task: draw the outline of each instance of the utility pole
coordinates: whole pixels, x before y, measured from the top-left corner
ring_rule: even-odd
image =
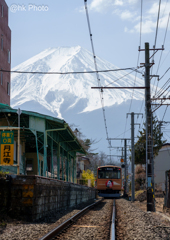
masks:
[[[127,113],[127,117],[129,115],[131,115],[131,201],[133,202],[135,199],[135,171],[134,167],[135,163],[135,156],[134,141],[135,137],[134,136],[134,125],[138,125],[138,123],[135,124],[134,121],[134,115],[142,115],[143,118],[143,114],[142,113],[138,113],[130,112],[132,113]]]
[[[132,163],[131,168],[131,177],[132,175],[131,184],[131,193],[132,191],[131,198],[132,203],[135,199],[135,174],[134,169],[135,159],[134,144],[134,112],[132,112],[131,115],[131,149],[132,153],[131,151],[132,156],[131,154],[132,160],[131,158]]]
[[[153,148],[152,139],[152,129],[151,131],[152,123],[151,103],[150,94],[150,70],[149,51],[149,43],[145,43],[145,88],[146,86],[145,93],[145,104],[146,124],[146,169],[146,173],[147,193],[147,211],[155,211],[154,206],[155,205],[154,200],[155,200],[153,194],[154,185],[153,166],[153,151],[152,146]]]
[[[150,78],[156,75],[151,76],[150,73],[150,68],[154,63],[155,62],[150,63],[150,60],[158,50],[164,50],[164,46],[161,47],[163,48],[156,48],[153,45],[153,49],[149,49],[149,43],[145,43],[145,48],[141,50],[139,46],[139,51],[145,51],[145,64],[144,62],[145,70],[145,108],[146,120],[145,124],[146,134],[146,178],[147,198],[147,211],[155,211],[155,205],[154,184],[154,169],[153,148],[153,142],[152,117],[151,104],[151,100],[159,100],[159,96],[157,99],[151,99],[150,96]],[[153,55],[149,58],[149,52],[150,50],[154,51]],[[155,109],[154,111],[158,109],[162,105],[161,101],[161,105]]]
[[[128,140],[124,139],[124,157],[125,171],[125,179],[124,194],[126,198],[127,192],[127,156],[126,151],[127,145],[126,147],[127,143],[127,141]]]

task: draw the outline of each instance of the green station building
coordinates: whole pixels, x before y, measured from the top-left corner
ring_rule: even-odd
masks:
[[[34,112],[20,110],[11,108],[9,105],[4,104],[0,104],[0,131],[1,143],[0,154],[1,158],[0,165],[0,171],[5,171],[11,174],[30,175],[35,175],[54,178],[57,179],[72,182],[76,182],[76,152],[86,154],[85,150],[69,126],[64,120]],[[11,157],[11,161],[7,161],[9,156]],[[7,153],[11,148],[13,152]],[[10,136],[14,136],[10,140]]]

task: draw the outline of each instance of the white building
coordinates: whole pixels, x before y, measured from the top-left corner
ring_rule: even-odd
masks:
[[[170,143],[165,143],[159,151],[158,155],[156,156],[154,160],[155,164],[154,163],[155,171],[155,186],[160,187],[161,187],[164,192],[165,188],[165,172],[168,170],[170,170]]]

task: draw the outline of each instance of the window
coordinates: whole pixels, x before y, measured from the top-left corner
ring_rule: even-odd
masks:
[[[26,162],[26,171],[28,172],[32,172],[33,170],[33,159],[27,159]]]
[[[107,179],[120,179],[121,177],[121,172],[120,168],[102,168],[98,169],[98,178]]]
[[[8,81],[7,84],[7,94],[10,95],[10,85]]]
[[[2,4],[1,9],[1,15],[3,18],[4,12],[4,8]]]
[[[1,50],[3,50],[3,38],[1,36]]]
[[[1,85],[3,85],[3,72],[1,70]]]
[[[8,48],[8,63],[10,63],[10,50]]]

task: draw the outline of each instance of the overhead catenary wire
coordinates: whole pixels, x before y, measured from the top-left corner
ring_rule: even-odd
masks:
[[[163,84],[165,85],[161,86],[163,87],[159,89],[155,96],[155,98],[158,97],[168,84],[169,84],[170,78]]]
[[[141,0],[141,13],[140,28],[140,45],[139,45],[141,48],[141,41],[142,27],[142,14],[143,4],[143,0]],[[139,126],[139,130],[143,127],[144,123],[144,117],[143,119],[142,117],[141,122]],[[142,101],[141,108],[140,107],[140,112],[139,113],[143,112],[142,111],[143,106],[145,98],[145,96]],[[143,120],[143,124],[142,122]]]
[[[140,16],[141,14],[140,21],[140,28],[139,43],[140,48],[141,46],[142,32],[142,18],[143,12],[142,14],[143,10],[143,0],[141,0],[141,7]],[[129,112],[130,114],[132,103],[132,102],[134,94],[134,90],[133,90],[130,104],[129,108]],[[137,62],[137,67],[139,63],[140,54],[140,50],[138,53]],[[136,71],[134,83],[134,87],[136,85],[137,71]],[[127,119],[126,117],[125,127],[125,131],[126,131],[127,123]]]
[[[157,40],[158,30],[159,20],[160,12],[161,0],[159,0],[159,4],[158,11],[157,19],[156,30],[155,35],[154,48],[156,48],[156,44]],[[154,62],[154,56],[155,50],[153,50],[153,53],[152,62]],[[153,68],[152,66],[151,75],[152,75]],[[154,80],[153,88],[154,88],[155,82]],[[153,89],[152,90],[153,92]]]
[[[143,4],[143,0],[141,0],[141,10],[140,25],[140,31],[139,44],[140,48],[141,46],[141,42],[142,28],[142,16]],[[132,96],[130,104],[129,111],[130,112],[132,104],[132,102],[134,94],[134,90],[133,89]],[[139,63],[140,51],[138,51],[137,63],[137,67]],[[136,85],[137,71],[135,75],[134,86]]]
[[[157,23],[156,28],[155,39],[154,46],[156,47],[157,38],[158,32],[159,19],[160,13],[161,0],[159,0],[159,6],[158,10]]]
[[[84,0],[85,9],[87,21],[88,27],[90,38],[92,50],[94,62],[94,64],[96,72],[96,76],[98,83],[98,87],[102,86],[101,85],[100,79],[99,77],[99,73],[96,60],[96,56],[95,54],[93,41],[92,37],[92,33],[91,29],[89,16],[88,11],[87,4],[87,0]],[[109,146],[111,146],[111,143],[109,139],[107,126],[105,110],[104,105],[104,101],[103,90],[101,90],[103,89],[99,90],[101,103],[103,112],[104,124],[105,125],[106,137],[107,137]],[[111,150],[110,148],[110,152],[111,154]]]
[[[163,47],[165,44],[165,43],[167,32],[168,26],[169,24],[170,12],[168,16],[167,24],[166,28],[163,42]],[[157,76],[158,72],[160,65],[162,57],[163,50],[162,52],[161,50],[161,53],[158,65],[156,73]],[[155,91],[155,95],[156,93],[159,81],[157,81],[157,85]]]
[[[161,68],[163,64],[169,55],[170,54],[170,50],[169,50],[161,64],[160,66]]]
[[[170,69],[170,66],[161,77],[159,80],[161,80],[166,74]]]
[[[162,122],[164,118],[168,107],[168,105],[167,105],[163,116],[162,120]]]
[[[133,72],[137,70],[135,69],[130,72],[115,80],[105,86],[106,87],[112,84],[125,77],[129,75]],[[144,73],[139,72],[142,74]],[[143,66],[142,65],[142,67],[143,67]]]

